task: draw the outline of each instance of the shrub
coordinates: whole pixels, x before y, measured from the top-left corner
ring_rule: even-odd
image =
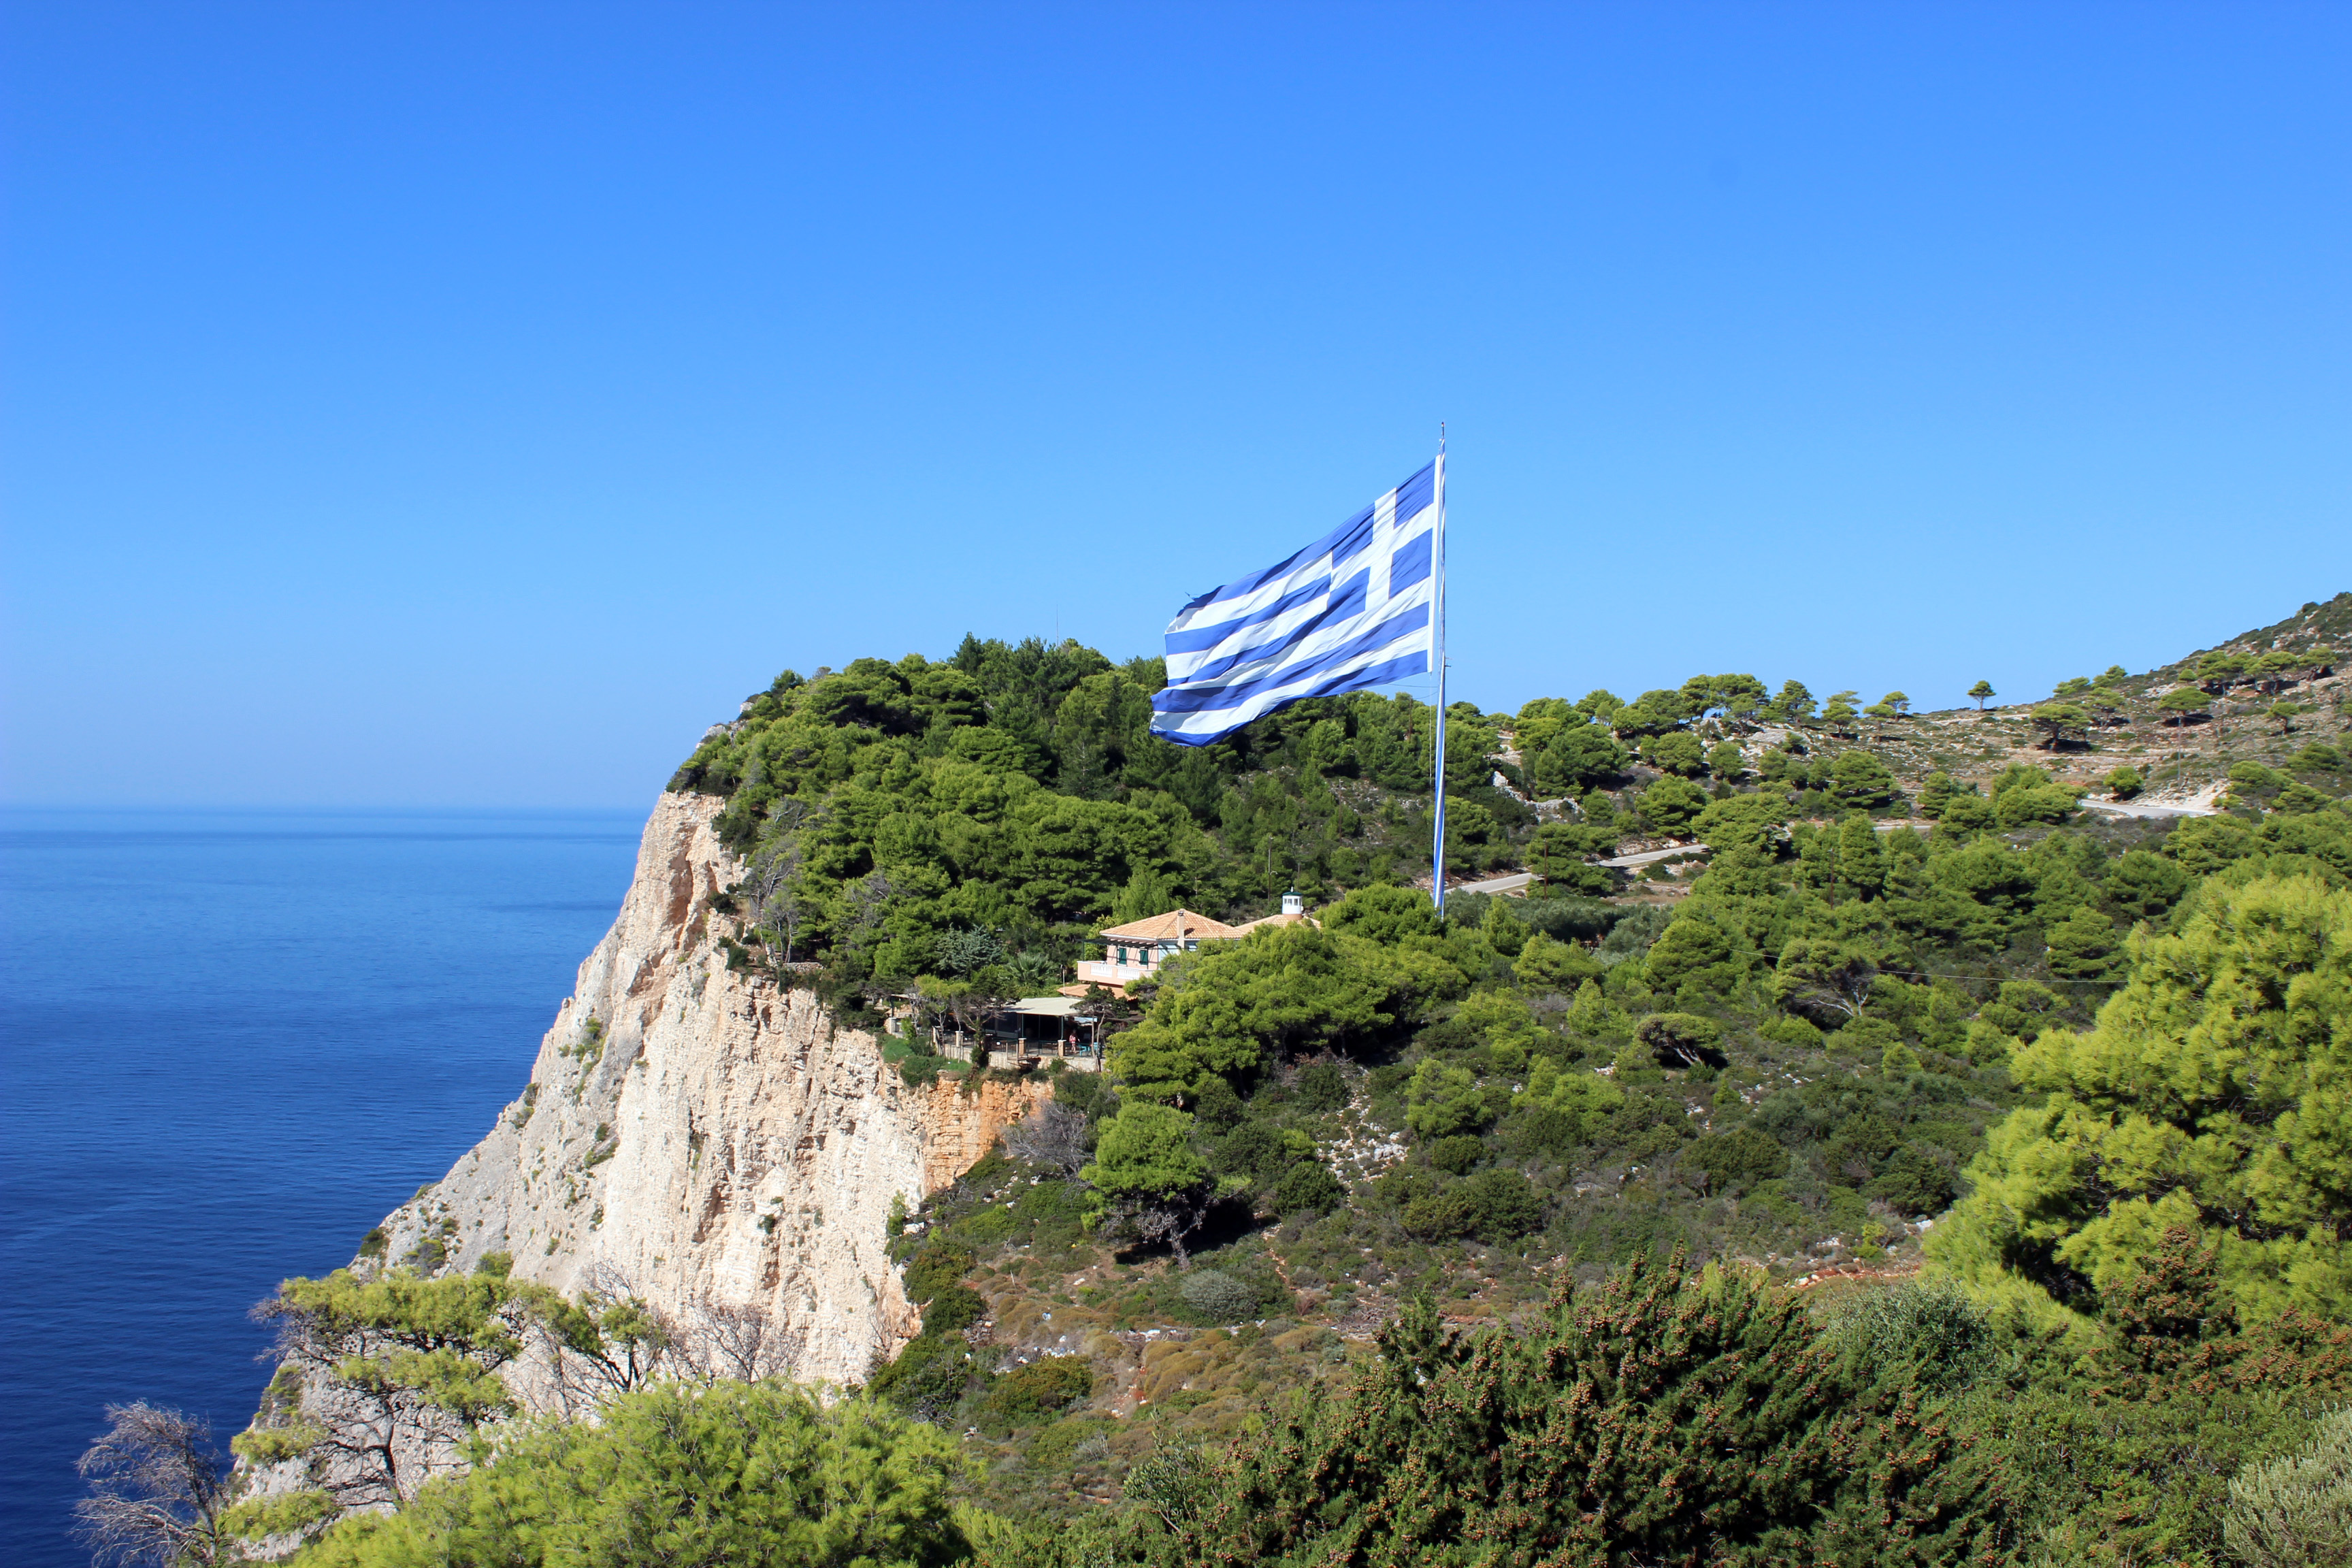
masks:
[[[1178,1291],[1184,1303],[1194,1311],[1218,1323],[1238,1322],[1255,1316],[1259,1305],[1257,1291],[1248,1285],[1217,1269],[1202,1268],[1191,1270],[1184,1276]]]
[[[891,1363],[877,1371],[866,1392],[903,1410],[929,1419],[960,1405],[979,1370],[971,1349],[959,1336],[924,1334],[907,1344]]]
[[[1587,942],[1604,937],[1625,913],[1619,906],[1593,897],[1529,897],[1517,912],[1522,924],[1560,942]]]
[[[1759,1027],[1757,1032],[1765,1038],[1782,1045],[1803,1049],[1820,1049],[1825,1038],[1822,1031],[1809,1020],[1791,1015],[1771,1019]]]
[[[1864,1289],[1838,1302],[1832,1326],[1832,1341],[1854,1354],[1858,1365],[1879,1376],[1888,1369],[1907,1367],[1916,1382],[1925,1386],[1963,1388],[1992,1372],[1997,1361],[1992,1326],[1986,1310],[1948,1284],[1908,1284],[1886,1289]]]
[[[2016,786],[1997,795],[1992,805],[1994,819],[2003,829],[2014,829],[2035,822],[2060,823],[2075,811],[2078,804],[2073,793],[2054,784],[2044,784]],[[1947,820],[1953,819],[1948,810]]]
[[[2096,1349],[2077,1366],[2105,1395],[2093,1402],[2067,1379],[2038,1379],[2021,1390],[2003,1379],[1978,1389],[1964,1417],[1983,1450],[2008,1473],[2013,1512],[2029,1535],[2038,1531],[2055,1561],[2130,1563],[2214,1562],[2222,1552],[2232,1476],[2246,1479],[2285,1447],[2311,1439],[2313,1405],[2340,1405],[2352,1392],[2352,1329],[2289,1309],[2242,1314],[2231,1300],[2218,1250],[2184,1226],[2168,1229],[2147,1268],[2117,1275],[2098,1289],[2098,1310],[2108,1331]]]
[[[1079,1447],[1114,1428],[1114,1424],[1100,1416],[1075,1416],[1063,1419],[1042,1429],[1029,1441],[1023,1455],[1029,1464],[1041,1470],[1056,1471],[1066,1469],[1076,1461]]]
[[[601,1060],[604,1047],[606,1031],[603,1021],[591,1014],[585,1020],[574,1040],[563,1047],[565,1055],[593,1065]]]
[[[1003,1206],[990,1205],[975,1212],[956,1223],[953,1228],[959,1238],[980,1247],[992,1247],[1009,1239],[1019,1227],[1019,1223],[1012,1210]]]
[[[1323,1163],[1308,1161],[1295,1164],[1283,1177],[1276,1191],[1276,1210],[1285,1215],[1310,1213],[1326,1213],[1339,1208],[1346,1200],[1347,1189]]]
[[[1672,910],[1654,905],[1645,905],[1633,910],[1614,925],[1601,943],[1598,952],[1603,963],[1612,963],[1622,959],[1644,953],[1666,929],[1672,919]]]
[[[1862,1187],[1864,1196],[1882,1200],[1907,1215],[1930,1215],[1940,1211],[1951,1202],[1957,1192],[1958,1161],[1949,1152],[1935,1145],[1913,1140],[1899,1146],[1887,1157],[1884,1172]]]
[[[1192,1098],[1190,1109],[1197,1123],[1205,1131],[1214,1133],[1227,1133],[1241,1126],[1249,1115],[1246,1109],[1230,1083],[1222,1078],[1212,1078],[1205,1082]]]
[[[923,1312],[923,1331],[929,1335],[943,1335],[957,1332],[977,1322],[987,1315],[987,1302],[978,1293],[964,1286],[959,1284],[944,1287],[931,1300]]]
[[[1083,1214],[1086,1202],[1086,1189],[1071,1181],[1048,1179],[1026,1188],[1013,1204],[1014,1212],[1023,1218],[1034,1220],[1076,1219]]]
[[[1092,1394],[1095,1377],[1089,1363],[1081,1356],[1047,1357],[1017,1369],[995,1382],[987,1402],[993,1412],[1015,1421],[1059,1411]]]
[[[1541,1106],[1514,1117],[1500,1130],[1507,1144],[1515,1153],[1530,1154],[1545,1152],[1568,1154],[1585,1142],[1584,1118],[1549,1107]]]
[[[2337,1408],[2323,1421],[2319,1435],[2307,1446],[2266,1464],[2247,1466],[2231,1483],[2223,1524],[2224,1542],[2232,1555],[2258,1568],[2310,1568],[2352,1561],[2352,1408]]]
[[[1342,1394],[1278,1411],[1262,1435],[1230,1458],[1212,1494],[1172,1521],[1181,1561],[1401,1563],[1470,1562],[1671,1563],[1758,1568],[1783,1563],[1932,1563],[1999,1559],[1991,1496],[1956,1437],[1890,1381],[1864,1380],[1823,1345],[1794,1302],[1738,1277],[1697,1281],[1675,1268],[1633,1270],[1599,1291],[1563,1296],[1537,1321],[1454,1341],[1424,1300],[1381,1336],[1381,1368]]]
[[[1297,1075],[1296,1089],[1300,1105],[1307,1112],[1318,1114],[1345,1109],[1351,1098],[1347,1076],[1337,1065],[1318,1062],[1305,1068]]]
[[[1053,1089],[1055,1102],[1066,1106],[1092,1120],[1116,1111],[1116,1099],[1108,1093],[1100,1073],[1088,1071],[1065,1072],[1055,1079]]]
[[[1715,1191],[1738,1196],[1760,1183],[1786,1174],[1789,1163],[1788,1152],[1768,1134],[1752,1128],[1741,1128],[1727,1132],[1706,1135],[1694,1142],[1683,1157],[1685,1162],[1707,1173]]]
[[[1212,1161],[1213,1168],[1220,1173],[1244,1176],[1260,1183],[1272,1182],[1286,1167],[1291,1156],[1280,1135],[1263,1121],[1244,1121],[1214,1146]]]
[[[1431,1165],[1457,1176],[1465,1175],[1480,1163],[1485,1156],[1485,1142],[1475,1136],[1457,1135],[1441,1139],[1427,1146],[1426,1154]]]
[[[1866,1111],[1851,1115],[1840,1123],[1824,1146],[1823,1158],[1832,1180],[1858,1184],[1870,1179],[1875,1173],[1878,1163],[1893,1151],[1900,1138],[1895,1127],[1885,1118]]]
[[[905,1279],[905,1287],[908,1299],[919,1305],[932,1300],[942,1290],[954,1286],[972,1269],[974,1255],[963,1248],[936,1241],[926,1246],[908,1265]]]
[[[1491,1242],[1507,1241],[1538,1227],[1543,1218],[1543,1200],[1516,1171],[1489,1170],[1408,1204],[1402,1224],[1409,1233],[1430,1239],[1474,1236]]]
[[[1415,1134],[1424,1138],[1440,1139],[1469,1130],[1487,1120],[1488,1112],[1474,1075],[1467,1068],[1447,1066],[1435,1058],[1424,1058],[1414,1070],[1408,1090],[1407,1124]]]
[[[1572,994],[1584,981],[1600,977],[1605,972],[1602,964],[1578,944],[1558,941],[1538,931],[1529,938],[1513,963],[1515,978],[1521,984]]]

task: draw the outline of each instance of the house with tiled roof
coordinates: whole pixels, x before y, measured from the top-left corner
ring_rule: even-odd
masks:
[[[1196,950],[1201,941],[1229,939],[1238,934],[1234,927],[1182,908],[1104,930],[1095,939],[1104,944],[1105,955],[1101,962],[1080,962],[1076,966],[1078,982],[1117,988],[1152,973],[1170,954]]]
[[[1104,958],[1099,962],[1083,961],[1076,964],[1077,990],[1093,984],[1115,989],[1155,973],[1161,963],[1176,952],[1195,951],[1203,941],[1234,941],[1259,928],[1313,922],[1304,912],[1302,900],[1295,892],[1285,895],[1282,912],[1234,926],[1181,908],[1104,930],[1094,938],[1104,944]]]

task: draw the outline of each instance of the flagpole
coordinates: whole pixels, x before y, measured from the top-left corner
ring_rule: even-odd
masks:
[[[1445,821],[1444,800],[1446,693],[1445,612],[1445,426],[1441,422],[1440,449],[1435,461],[1434,491],[1437,511],[1434,536],[1436,574],[1434,646],[1436,668],[1436,721],[1434,743],[1434,813],[1433,853],[1433,897],[1436,910],[1442,917],[1445,904],[1444,841]]]

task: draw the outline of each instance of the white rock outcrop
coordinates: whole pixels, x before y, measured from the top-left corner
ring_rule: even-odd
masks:
[[[793,1374],[803,1381],[858,1381],[915,1332],[919,1322],[886,1252],[886,1222],[895,1194],[909,1206],[958,1175],[1048,1090],[998,1079],[968,1090],[950,1079],[918,1089],[904,1084],[871,1034],[838,1028],[812,994],[729,967],[712,900],[742,874],[712,829],[721,801],[665,794],[645,829],[635,879],[612,930],[586,961],[541,1047],[528,1089],[446,1177],[385,1219],[387,1259],[436,1258],[463,1270],[492,1250],[511,1253],[514,1275],[565,1290],[616,1282],[674,1314],[709,1305],[761,1307],[780,1329]]]

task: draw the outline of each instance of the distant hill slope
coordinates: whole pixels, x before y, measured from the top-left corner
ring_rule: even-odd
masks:
[[[2258,652],[2274,649],[2304,649],[2325,645],[2340,652],[2352,648],[2352,592],[2343,592],[2324,602],[2308,602],[2295,614],[2268,626],[2243,633],[2211,649],[2196,649],[2182,659],[2159,669],[2156,674],[2175,676],[2210,652]]]
[[[2294,616],[2148,670],[2118,676],[2087,674],[2057,682],[2050,692],[2020,700],[2014,692],[1982,713],[1962,707],[1919,715],[1916,725],[1876,726],[1853,739],[1883,756],[1911,788],[1939,769],[1967,780],[1989,778],[2016,761],[2032,761],[2050,767],[2070,788],[2105,794],[2103,781],[2118,767],[2138,773],[2148,801],[2183,804],[2210,802],[2241,763],[2280,769],[2313,743],[2337,744],[2346,735],[2347,679],[2339,657],[2352,652],[2352,592],[2307,604]],[[2048,731],[2034,723],[2034,708],[2053,701],[2084,707],[2087,721],[2053,746]],[[2159,704],[2165,694],[2184,687],[2201,690],[2210,700],[2184,717],[2168,713]],[[2260,666],[2264,655],[2302,655],[2268,670]]]

